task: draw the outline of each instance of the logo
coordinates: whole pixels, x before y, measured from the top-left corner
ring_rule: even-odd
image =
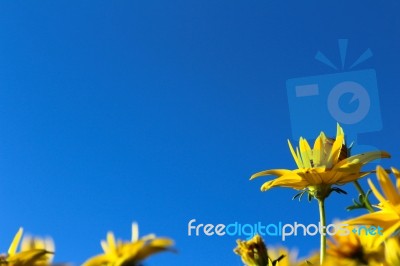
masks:
[[[348,42],[347,38],[338,40],[340,56],[341,68],[337,66],[321,52],[317,52],[315,59],[323,63],[333,69],[336,73],[314,76],[300,77],[287,80],[286,84],[293,138],[297,139],[301,136],[308,138],[316,135],[322,130],[328,133],[332,128],[332,124],[339,122],[342,126],[347,134],[351,139],[355,141],[359,133],[373,132],[381,130],[382,125],[379,101],[379,95],[375,69],[354,70],[355,67],[372,57],[372,51],[368,48],[352,64],[347,64],[346,59]]]
[[[381,236],[383,233],[381,227],[369,226],[349,227],[348,224],[339,223],[337,224],[330,224],[326,226],[321,226],[321,223],[305,225],[301,223],[295,222],[291,224],[279,222],[275,223],[264,224],[260,222],[253,224],[243,224],[236,222],[228,224],[216,224],[218,225],[210,224],[196,223],[196,219],[191,219],[188,223],[188,236],[208,236],[206,237],[215,236],[244,236],[248,239],[252,238],[255,235],[280,237],[283,242],[289,237],[302,235],[303,236],[327,235],[331,236],[333,235],[346,236],[352,233],[357,235],[376,236]]]

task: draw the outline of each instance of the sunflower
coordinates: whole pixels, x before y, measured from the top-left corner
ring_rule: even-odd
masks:
[[[298,168],[294,170],[282,169],[275,169],[267,170],[256,173],[251,176],[251,180],[257,177],[271,175],[277,176],[277,178],[266,182],[262,185],[261,190],[265,191],[275,187],[288,187],[308,193],[318,199],[325,199],[332,191],[345,192],[341,189],[331,187],[334,185],[342,185],[356,180],[368,174],[370,172],[361,172],[361,168],[366,164],[376,159],[391,157],[388,153],[381,151],[368,152],[348,157],[349,149],[346,145],[344,131],[338,123],[336,139],[327,138],[323,131],[317,138],[312,149],[305,139],[301,137],[299,141],[299,148],[294,149],[290,141],[288,139],[289,148]]]
[[[21,249],[18,253],[17,250],[23,234],[23,230],[24,229],[20,228],[14,238],[9,248],[7,255],[0,257],[0,265],[21,266],[44,266],[51,265],[51,255],[54,251],[54,245],[44,241],[36,239],[30,241],[34,245],[27,245],[27,239],[23,240],[23,244],[21,245]]]
[[[382,241],[386,239],[398,230],[400,229],[400,172],[396,169],[392,167],[392,171],[397,181],[396,187],[392,182],[389,175],[382,167],[378,166],[376,171],[378,180],[382,189],[384,195],[381,194],[370,179],[367,180],[373,193],[380,203],[376,207],[380,209],[379,211],[354,218],[345,222],[351,225],[371,225],[383,227],[383,233],[380,237]]]
[[[142,261],[151,255],[162,251],[171,250],[171,246],[173,245],[173,240],[166,238],[156,238],[153,234],[145,236],[139,239],[138,228],[138,224],[134,223],[132,225],[132,237],[131,241],[124,242],[120,240],[116,241],[113,233],[109,232],[107,235],[107,241],[101,241],[101,245],[104,251],[104,253],[93,257],[86,261],[82,266],[137,266]]]
[[[381,265],[384,261],[384,250],[381,239],[375,236],[369,235],[362,233],[351,233],[355,228],[354,232],[360,232],[356,227],[350,227],[346,228],[349,230],[349,234],[342,235],[338,234],[333,235],[331,240],[328,240],[327,247],[327,259],[323,266],[364,266]]]

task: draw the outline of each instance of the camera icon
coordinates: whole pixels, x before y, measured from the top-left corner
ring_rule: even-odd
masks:
[[[331,136],[335,136],[335,127],[333,125],[337,122],[341,124],[345,131],[347,136],[356,141],[358,133],[363,133],[379,131],[382,129],[382,125],[379,100],[379,95],[375,69],[367,69],[363,70],[341,72],[330,74],[288,79],[286,85],[292,130],[292,135],[293,139],[297,139],[301,136],[308,138],[314,138],[321,130]],[[339,45],[342,61],[342,66],[344,69],[344,63],[345,53],[347,46],[347,40],[339,40]],[[320,52],[316,54],[316,59],[330,66],[335,69],[338,69]],[[350,68],[364,61],[372,55],[369,48]]]

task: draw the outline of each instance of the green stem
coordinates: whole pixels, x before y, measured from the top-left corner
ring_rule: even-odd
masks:
[[[319,208],[320,218],[320,225],[322,229],[322,232],[320,232],[320,264],[323,265],[326,255],[326,223],[325,208],[324,199],[318,199]]]
[[[355,181],[354,182],[355,186],[358,191],[362,196],[364,200],[365,206],[370,213],[376,212],[375,211],[372,206],[370,202],[369,201],[369,200],[361,186],[357,180]]]

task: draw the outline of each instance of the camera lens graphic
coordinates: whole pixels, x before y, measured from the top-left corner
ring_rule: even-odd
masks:
[[[338,84],[333,88],[329,94],[327,102],[329,112],[332,116],[335,119],[339,122],[345,124],[355,124],[361,121],[365,118],[368,113],[370,109],[370,98],[368,93],[364,87],[358,83],[351,81],[346,81]],[[345,112],[340,106],[340,98],[345,94],[351,94],[352,97],[349,104],[354,102],[358,100],[358,105],[357,109],[352,112]]]

